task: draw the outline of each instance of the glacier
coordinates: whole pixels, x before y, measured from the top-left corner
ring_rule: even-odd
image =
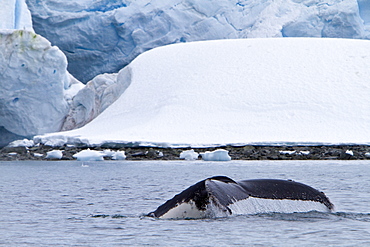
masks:
[[[24,0],[8,1],[3,1],[0,11],[0,105],[0,146],[4,146],[11,141],[49,132],[59,131],[61,128],[69,111],[70,105],[74,96],[84,85],[78,81],[67,72],[67,60],[64,54],[56,46],[52,46],[48,40],[39,35],[34,33],[32,26],[31,15]]]
[[[0,29],[14,29],[30,31],[34,31],[32,25],[31,14],[24,0],[7,0],[1,1],[0,16]]]
[[[155,0],[151,1],[109,0],[82,0],[78,1],[46,0],[4,0],[0,12],[0,68],[3,72],[0,76],[0,147],[12,140],[27,138],[49,132],[65,131],[81,127],[92,121],[104,111],[124,93],[135,79],[130,64],[135,58],[146,51],[165,45],[206,40],[286,37],[323,37],[365,39],[369,39],[370,5],[367,0],[325,0],[262,0],[201,1],[189,0],[181,1]],[[64,143],[72,137],[64,137],[58,143]],[[86,83],[85,87],[79,80]]]
[[[97,146],[105,144],[116,143],[129,146],[195,147],[255,144],[353,144],[369,144],[370,130],[370,115],[365,113],[370,112],[370,85],[368,80],[370,73],[368,66],[370,62],[370,40],[311,38],[279,38],[257,39],[225,40],[190,42],[159,47],[143,53],[127,66],[124,73],[130,73],[130,84],[121,97],[92,121],[81,128],[69,131],[35,136],[33,142],[54,146],[66,144]]]
[[[68,69],[71,74],[84,83],[103,73],[116,73],[143,52],[153,48],[169,44],[184,42],[221,39],[279,37],[320,37],[369,39],[370,5],[367,0],[230,0],[134,0],[83,0],[79,1],[49,0],[26,0],[32,14],[33,26],[37,33],[47,38],[53,45],[57,45],[66,55],[69,62]]]
[[[15,134],[22,136],[27,136],[51,132],[59,131],[68,112],[68,102],[74,94],[69,91],[72,87],[76,83],[66,70],[67,66],[67,61],[65,56],[57,47],[53,46],[44,38],[30,31],[20,30],[8,30],[0,30],[0,124],[7,130]]]

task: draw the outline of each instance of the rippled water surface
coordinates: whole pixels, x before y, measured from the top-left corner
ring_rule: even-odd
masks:
[[[194,162],[156,161],[87,162],[32,162],[0,162],[0,246],[120,246],[124,245],[137,246],[246,246],[370,246],[370,161],[271,161]],[[197,181],[215,175],[225,175],[237,180],[260,178],[292,179],[309,185],[326,193],[336,207],[335,213],[312,212],[287,214],[279,213],[234,216],[225,218],[194,220],[156,220],[142,215],[154,210],[161,204]]]

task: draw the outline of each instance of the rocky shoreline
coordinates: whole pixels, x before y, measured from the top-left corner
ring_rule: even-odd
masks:
[[[220,148],[228,150],[232,160],[363,160],[370,159],[370,145],[328,145],[306,146],[268,146],[260,145],[234,146],[225,146],[209,148],[165,148],[143,147],[123,147],[119,148],[115,147],[76,147],[67,145],[59,147],[54,147],[43,145],[38,146],[28,147],[19,146],[17,147],[5,147],[0,150],[0,161],[31,160],[53,160],[51,159],[46,159],[46,153],[52,150],[61,150],[63,154],[62,160],[76,160],[73,155],[88,148],[92,150],[102,151],[108,149],[116,151],[125,151],[126,156],[126,160],[180,160],[180,152],[191,149],[199,153],[209,151],[213,151]],[[105,157],[106,160],[110,160],[110,157]]]

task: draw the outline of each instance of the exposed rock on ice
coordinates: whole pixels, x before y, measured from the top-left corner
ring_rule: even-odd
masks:
[[[78,79],[84,82],[91,80],[96,75],[109,72],[116,72],[133,60],[136,56],[149,49],[173,43],[204,40],[239,38],[284,37],[325,37],[348,38],[368,38],[369,33],[370,7],[367,0],[343,0],[339,1],[305,0],[250,0],[246,1],[234,0],[209,0],[205,1],[185,0],[154,0],[150,1],[142,0],[103,0],[66,1],[62,0],[49,1],[27,0],[28,4],[32,13],[35,30],[60,48],[67,55],[69,62],[69,71]]]

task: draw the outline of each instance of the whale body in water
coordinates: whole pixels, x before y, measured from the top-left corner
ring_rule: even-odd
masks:
[[[193,219],[232,215],[239,210],[245,212],[253,213],[276,212],[280,212],[283,202],[293,203],[291,202],[307,203],[303,211],[319,210],[311,205],[319,206],[327,211],[332,211],[334,206],[325,194],[305,184],[289,180],[267,179],[261,179],[245,180],[237,182],[225,176],[217,176],[205,179],[191,186],[175,196],[160,206],[154,211],[148,214],[147,216],[164,219]],[[294,203],[289,206],[291,212],[299,212]],[[265,202],[270,201],[275,202],[275,206],[269,208]],[[256,199],[260,200],[258,203],[254,202]]]

